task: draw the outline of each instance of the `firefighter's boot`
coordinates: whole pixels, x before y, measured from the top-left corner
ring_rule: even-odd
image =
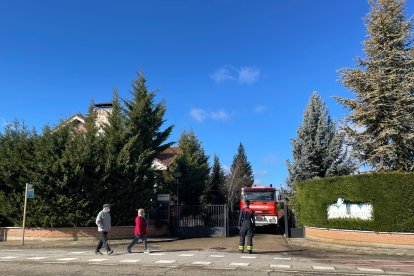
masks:
[[[244,252],[244,246],[240,245],[239,246],[239,252],[242,253]]]
[[[249,246],[248,244],[247,249],[248,254],[252,254],[252,250],[253,246]]]

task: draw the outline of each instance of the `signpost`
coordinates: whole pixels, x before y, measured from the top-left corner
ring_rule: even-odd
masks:
[[[26,183],[25,193],[24,206],[24,210],[22,228],[22,240],[21,245],[24,245],[25,224],[26,213],[27,201],[28,198],[33,199],[34,197],[34,189],[32,185],[33,184],[30,184]]]

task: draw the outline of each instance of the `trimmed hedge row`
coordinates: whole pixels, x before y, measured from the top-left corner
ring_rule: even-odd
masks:
[[[358,230],[368,230],[380,232],[414,232],[414,173],[407,173],[393,172],[391,173],[371,173],[358,175],[324,178],[296,183],[296,194],[293,203],[297,212],[299,223],[308,226],[343,229]],[[339,197],[354,203],[370,203],[373,207],[373,220],[368,221],[359,219],[327,219],[327,212],[328,206],[336,203]]]

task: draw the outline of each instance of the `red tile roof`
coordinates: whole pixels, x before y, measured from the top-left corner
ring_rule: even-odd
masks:
[[[181,149],[178,147],[171,147],[169,148],[168,148],[159,154],[155,159],[157,161],[167,167],[169,167],[179,153],[181,153]]]

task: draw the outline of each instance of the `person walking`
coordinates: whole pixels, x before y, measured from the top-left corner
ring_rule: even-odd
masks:
[[[245,203],[246,207],[241,210],[238,222],[238,227],[240,230],[240,235],[239,250],[242,254],[244,251],[245,239],[247,235],[247,251],[250,255],[252,253],[253,245],[253,235],[255,227],[255,221],[254,212],[250,207],[250,201],[245,199]]]
[[[110,211],[111,205],[109,204],[104,204],[103,206],[103,210],[101,210],[98,214],[96,218],[96,224],[98,227],[98,231],[100,235],[100,236],[95,252],[95,254],[100,255],[104,254],[99,250],[101,249],[103,245],[105,245],[107,252],[108,255],[111,255],[113,253],[108,242],[108,239],[107,235],[111,228],[111,218]]]
[[[128,253],[132,253],[131,248],[141,239],[143,243],[144,254],[145,253],[150,253],[150,251],[147,246],[147,225],[148,227],[147,221],[145,217],[145,210],[141,208],[142,209],[138,209],[138,214],[135,220],[135,224],[134,235],[133,239],[127,248]]]

